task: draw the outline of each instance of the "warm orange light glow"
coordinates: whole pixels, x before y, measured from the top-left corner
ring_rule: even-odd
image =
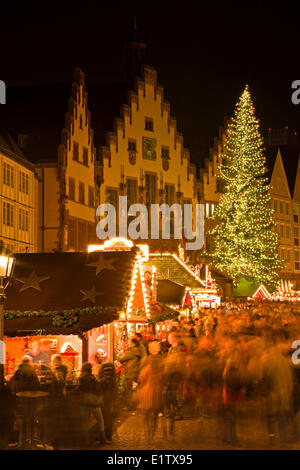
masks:
[[[137,245],[137,246],[141,251],[142,252],[141,261],[146,262],[149,260],[149,246],[147,245]]]
[[[120,237],[116,237],[105,241],[104,244],[100,245],[89,245],[88,248],[88,252],[102,251],[109,250],[113,250],[113,249],[122,251],[123,250],[127,250],[133,247],[134,246],[133,242],[125,238]]]

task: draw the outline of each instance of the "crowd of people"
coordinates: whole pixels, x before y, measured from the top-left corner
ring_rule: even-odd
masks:
[[[70,372],[59,354],[54,354],[49,362],[43,351],[39,348],[38,344],[34,344],[31,352],[23,357],[21,363],[12,377],[0,391],[2,398],[0,413],[0,420],[2,424],[0,431],[0,448],[7,448],[9,443],[17,441],[17,449],[27,449],[31,441],[41,444],[43,448],[56,449],[77,446],[88,446],[96,444],[110,444],[112,437],[112,426],[114,411],[113,407],[116,393],[116,376],[114,364],[97,357],[94,358],[97,364],[96,376],[93,372],[92,364],[88,362],[83,364],[79,378],[75,385],[70,378]],[[41,398],[36,403],[34,413],[31,417],[30,404],[26,397],[21,396],[23,391],[32,394],[32,392],[46,392],[46,399]]]
[[[84,363],[74,391],[76,399],[72,403],[72,395],[66,393],[68,370],[60,355],[55,354],[48,364],[41,356],[40,350],[24,356],[21,364],[5,388],[11,404],[1,411],[2,415],[11,411],[10,426],[2,427],[7,434],[17,430],[19,447],[24,449],[26,438],[26,413],[24,402],[16,397],[19,391],[45,390],[50,394],[46,402],[40,404],[37,413],[39,439],[55,448],[67,446],[61,437],[70,434],[74,442],[74,429],[84,430],[85,441],[106,444],[112,443],[115,416],[120,409],[141,413],[144,419],[144,427],[148,439],[154,439],[159,417],[165,437],[170,439],[176,432],[176,421],[183,419],[189,414],[213,419],[216,424],[216,437],[223,445],[240,446],[239,421],[245,415],[261,424],[271,447],[279,439],[282,446],[300,440],[298,413],[300,409],[300,351],[298,356],[294,341],[300,340],[300,303],[257,301],[251,303],[227,303],[216,309],[204,309],[192,318],[184,317],[164,324],[162,328],[136,332],[131,338],[125,352],[112,363],[95,356],[92,363]]]
[[[187,409],[195,414],[215,418],[217,439],[232,446],[240,446],[238,431],[239,417],[247,415],[263,425],[271,447],[279,439],[282,446],[289,442],[297,442],[300,438],[298,422],[298,413],[300,406],[300,369],[297,363],[297,352],[293,347],[293,343],[300,338],[300,303],[258,301],[250,303],[229,303],[217,309],[204,309],[193,319],[183,319],[173,322],[169,330],[165,330],[162,336],[151,338],[150,342],[138,335],[132,338],[128,351],[119,359],[125,368],[123,392],[126,406],[139,409],[144,414],[145,428],[150,438],[154,436],[158,416],[163,416],[164,435],[173,434],[176,420],[182,419]]]

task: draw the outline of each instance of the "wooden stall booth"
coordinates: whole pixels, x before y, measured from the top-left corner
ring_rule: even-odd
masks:
[[[6,374],[11,375],[18,365],[24,355],[29,354],[37,361],[45,361],[55,353],[59,353],[76,375],[83,362],[92,361],[96,352],[106,359],[113,360],[113,347],[114,323],[127,306],[132,288],[132,278],[138,250],[133,246],[129,251],[118,251],[83,253],[63,253],[17,254],[14,275],[11,285],[7,289],[7,301],[5,307],[5,318],[4,327],[6,351]]]

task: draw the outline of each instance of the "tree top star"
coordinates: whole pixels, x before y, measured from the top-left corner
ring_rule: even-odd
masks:
[[[33,270],[31,274],[28,277],[18,278],[16,280],[24,284],[23,285],[20,289],[19,292],[21,292],[30,288],[37,289],[35,290],[41,291],[40,284],[40,283],[49,279],[50,279],[50,277],[46,277],[40,276],[37,275],[35,270]]]

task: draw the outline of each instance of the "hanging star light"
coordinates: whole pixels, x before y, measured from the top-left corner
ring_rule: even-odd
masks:
[[[16,278],[16,280],[22,283],[23,283],[23,285],[19,290],[19,292],[22,292],[30,288],[35,289],[39,291],[41,291],[40,283],[41,283],[51,278],[49,277],[38,276],[35,270],[33,270],[31,274],[28,277]]]
[[[95,262],[88,264],[87,265],[87,266],[96,267],[96,276],[101,272],[106,269],[111,270],[116,270],[117,268],[112,264],[117,260],[114,258],[110,258],[108,259],[103,257],[102,253]]]

